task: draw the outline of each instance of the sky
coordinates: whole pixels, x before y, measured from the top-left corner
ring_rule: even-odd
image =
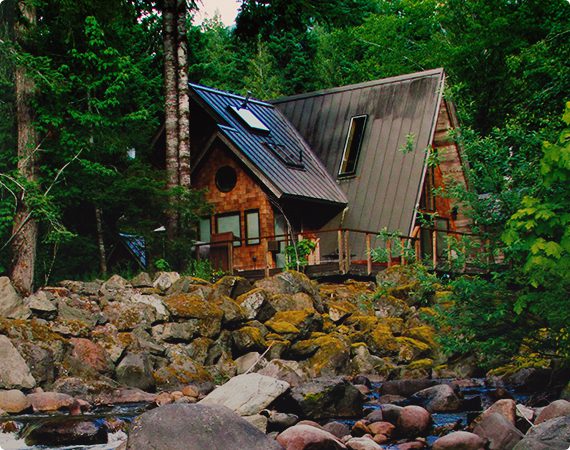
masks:
[[[218,12],[221,16],[222,22],[227,26],[233,25],[239,7],[241,3],[239,0],[198,0],[198,11],[196,15],[195,24],[200,24],[204,19],[213,17]]]

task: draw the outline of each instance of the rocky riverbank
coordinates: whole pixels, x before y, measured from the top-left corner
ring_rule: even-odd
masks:
[[[178,436],[176,417],[208,418],[222,414],[206,408],[224,406],[245,418],[247,426],[238,420],[237,430],[247,430],[243,448],[253,448],[250,433],[261,433],[264,448],[282,447],[290,450],[312,448],[311,439],[327,438],[319,448],[367,449],[396,443],[400,448],[422,448],[431,443],[424,438],[435,433],[433,415],[446,411],[483,410],[461,397],[459,382],[438,384],[433,378],[468,377],[477,373],[477,368],[462,361],[450,364],[437,348],[432,327],[425,320],[435,313],[418,294],[418,283],[394,269],[386,273],[392,287],[378,291],[374,283],[317,284],[299,272],[287,272],[253,283],[239,277],[227,276],[214,283],[165,271],[152,277],[143,273],[129,281],[115,275],[106,281],[84,282],[66,281],[55,287],[45,287],[27,298],[20,298],[6,278],[0,278],[0,413],[3,431],[19,433],[29,445],[95,445],[107,442],[109,434],[129,428],[125,417],[158,406],[163,407],[142,415],[131,428],[129,448],[137,448],[138,431],[148,433],[159,422]],[[545,373],[552,379],[553,372],[527,369],[509,375],[509,380],[523,388],[545,388]],[[106,413],[108,405],[140,405],[129,414]],[[41,426],[26,427],[31,412],[44,418]],[[368,385],[369,379],[381,383],[381,393]],[[458,425],[437,431],[443,434],[465,427]],[[204,428],[193,433],[204,433],[205,442],[213,439]],[[223,416],[219,426],[229,426],[230,418]],[[516,418],[509,432],[521,438],[514,430],[519,424]],[[471,435],[454,435],[480,444]],[[502,380],[492,378],[489,383],[501,387]],[[491,438],[473,430],[482,440]],[[222,443],[217,448],[236,448]],[[350,425],[335,420],[350,419]],[[475,448],[479,447],[437,447],[433,448]]]

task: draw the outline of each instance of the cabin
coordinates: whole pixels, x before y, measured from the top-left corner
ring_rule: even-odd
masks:
[[[311,239],[316,245],[309,259],[311,269],[325,273],[371,273],[379,269],[370,259],[370,249],[384,245],[389,251],[388,266],[394,257],[405,259],[404,247],[413,247],[417,257],[443,258],[447,235],[466,235],[470,231],[464,208],[440,193],[452,183],[466,184],[460,150],[448,132],[458,125],[453,106],[444,99],[445,77],[443,68],[287,97],[265,102],[197,85],[191,85],[192,142],[194,158],[192,178],[194,188],[207,189],[206,198],[213,206],[213,215],[201,219],[197,252],[200,257],[207,257],[223,268],[241,272],[279,269],[285,265],[285,246],[300,239]],[[401,254],[393,255],[396,246],[378,233],[386,230],[398,236]]]

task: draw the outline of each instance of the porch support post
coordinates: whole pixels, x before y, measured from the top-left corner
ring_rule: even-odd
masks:
[[[371,245],[371,235],[368,233],[366,233],[366,242],[367,262],[367,275],[371,275],[372,271],[372,266]]]

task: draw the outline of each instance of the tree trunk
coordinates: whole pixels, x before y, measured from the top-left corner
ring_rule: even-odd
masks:
[[[104,242],[103,230],[102,219],[102,212],[101,208],[96,206],[95,208],[96,226],[98,246],[99,251],[100,267],[100,271],[103,276],[106,276],[107,272],[106,253]]]
[[[171,189],[179,186],[178,140],[178,94],[177,77],[176,36],[176,0],[165,0],[164,4],[163,19],[164,68],[165,96],[165,123],[166,145],[166,162],[167,188]],[[178,228],[178,216],[173,206],[175,198],[172,198],[167,213],[167,235],[171,239],[176,236]]]
[[[189,122],[190,118],[189,103],[188,70],[188,55],[186,30],[187,4],[186,0],[177,0],[177,48],[178,90],[178,147],[179,169],[179,180],[180,186],[186,189],[190,189],[190,155],[190,143]]]
[[[26,202],[24,190],[20,197],[14,219],[12,247],[12,259],[11,278],[14,285],[21,293],[28,294],[33,291],[33,284],[37,245],[38,227],[36,221],[32,218],[30,209]],[[33,123],[33,114],[31,102],[36,86],[24,67],[18,66],[15,70],[15,78],[18,158],[18,174],[27,181],[32,182],[36,180],[36,159],[37,137]],[[35,8],[23,1],[19,1],[18,6],[23,19],[15,24],[16,39],[20,42],[24,42],[28,31],[26,27],[35,25]],[[28,23],[22,24],[22,20]]]

